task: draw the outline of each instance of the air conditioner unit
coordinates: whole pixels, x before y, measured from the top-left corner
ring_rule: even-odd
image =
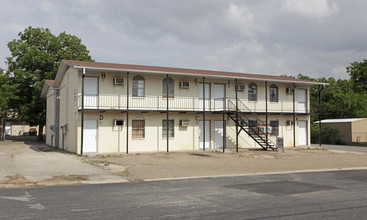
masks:
[[[124,78],[114,78],[114,84],[117,85],[123,85],[124,83]]]
[[[244,91],[245,89],[245,85],[238,85],[237,91]]]
[[[179,122],[180,126],[189,126],[191,123],[191,121],[189,120],[180,120]]]
[[[120,120],[116,119],[114,121],[114,126],[123,126],[124,124],[124,120]]]
[[[180,83],[180,87],[183,88],[189,88],[190,86],[190,82],[186,81],[181,81]]]
[[[294,93],[294,89],[292,88],[286,88],[286,93],[289,94],[293,94]]]
[[[293,125],[293,121],[291,120],[287,120],[286,123],[287,126],[292,126]]]

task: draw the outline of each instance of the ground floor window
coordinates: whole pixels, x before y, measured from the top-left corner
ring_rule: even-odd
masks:
[[[145,121],[144,119],[140,119],[138,120],[132,120],[132,138],[144,138],[145,136]]]
[[[173,119],[169,119],[168,122],[168,137],[174,137],[174,121]],[[167,137],[167,120],[162,120],[162,136],[163,138]]]
[[[278,136],[279,134],[279,121],[277,120],[270,120],[271,135],[275,135]]]

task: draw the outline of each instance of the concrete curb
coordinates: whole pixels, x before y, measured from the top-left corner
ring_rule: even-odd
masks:
[[[322,172],[331,171],[355,170],[367,170],[367,167],[346,167],[344,168],[336,168],[320,169],[300,170],[284,171],[266,172],[258,173],[238,174],[221,175],[203,176],[184,177],[168,178],[148,179],[142,180],[146,182],[157,181],[178,180],[192,179],[209,178],[228,177],[232,177],[251,176],[262,175],[281,174],[302,173]]]

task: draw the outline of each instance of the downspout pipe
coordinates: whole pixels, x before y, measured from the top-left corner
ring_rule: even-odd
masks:
[[[60,89],[55,89],[55,95],[56,93],[55,102],[55,135],[55,147],[58,148],[59,146],[60,134]]]
[[[319,146],[323,145],[321,143],[321,132],[322,126],[321,122],[322,118],[322,92],[325,88],[324,84],[323,86],[322,84],[322,88],[319,87],[321,87],[319,84],[318,88],[319,86],[318,90],[319,88]]]
[[[84,141],[83,143],[84,135],[84,80],[86,71],[84,67],[82,70],[82,95],[81,99],[82,103],[81,116],[81,149],[80,156],[84,155],[83,154],[83,145]]]
[[[59,133],[59,128],[58,130],[59,124],[59,103],[59,94],[60,88],[50,87],[50,89],[55,91],[54,94],[55,94],[54,99],[55,112],[54,119],[54,128],[53,130],[55,134],[54,136],[55,138],[55,147],[57,148],[59,143],[57,142],[56,141],[57,136],[59,136],[58,131]],[[51,145],[53,145],[53,142],[51,142]],[[5,120],[4,118],[4,122],[5,124]]]

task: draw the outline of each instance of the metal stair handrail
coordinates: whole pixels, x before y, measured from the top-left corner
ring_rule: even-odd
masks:
[[[264,141],[264,137],[260,136],[262,135],[266,135],[266,132],[261,131],[257,126],[255,130],[254,127],[250,127],[248,122],[250,121],[248,117],[242,112],[238,109],[235,109],[240,113],[241,121],[241,127],[243,130],[243,124],[245,124],[249,130],[253,132],[266,144],[266,148],[268,148],[268,147],[274,150],[274,148],[276,145],[271,139],[267,138]],[[254,138],[250,133],[246,132],[247,133],[261,146],[265,149],[265,147]],[[228,100],[231,105],[235,106],[233,102],[230,100]],[[258,120],[261,122],[261,120],[255,115],[254,115],[257,119]],[[248,107],[245,105],[241,102],[243,106]],[[248,109],[250,113],[252,113],[248,108],[246,109]],[[234,121],[235,119],[231,117]],[[229,104],[228,107],[230,107]],[[247,118],[247,123],[246,121]],[[244,130],[246,131],[245,128]]]
[[[261,123],[258,124],[267,124],[263,121],[253,112],[239,99],[238,100],[238,101],[241,106],[241,107],[245,107],[243,108],[245,109],[254,116],[257,121]],[[273,131],[272,129],[271,132],[269,132],[267,133],[275,136],[277,136]],[[236,105],[230,100],[228,100],[230,104],[232,104],[236,109]],[[243,113],[245,113],[240,110],[241,108],[237,108],[238,112]],[[245,116],[248,119],[246,120],[250,120],[249,118]],[[262,132],[265,134],[266,134],[266,132]]]
[[[242,124],[241,122],[239,125],[251,138],[263,148],[266,150],[268,148],[274,149],[275,146],[274,144],[269,138],[268,141],[258,133],[258,129],[255,130],[253,127],[249,127],[245,120],[243,119],[241,119]],[[227,113],[233,121],[237,121],[236,120],[234,117]],[[243,128],[244,124],[246,126],[248,130],[247,130]],[[241,118],[243,117],[247,118],[242,114],[241,113]],[[252,131],[250,134],[249,131]]]

